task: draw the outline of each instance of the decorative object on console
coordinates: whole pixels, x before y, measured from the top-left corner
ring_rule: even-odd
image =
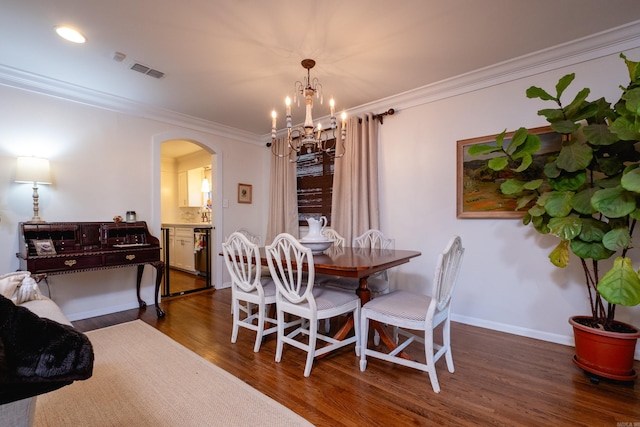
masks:
[[[136,221],[136,212],[134,211],[127,211],[126,214],[126,222],[131,223],[135,223]]]
[[[56,255],[56,251],[53,243],[51,239],[42,239],[38,240],[34,239],[32,242],[35,248],[36,252],[38,256],[52,255]]]
[[[344,143],[346,136],[346,113],[342,112],[342,118],[340,136],[342,148],[342,153],[338,154],[337,149],[335,106],[334,100],[330,99],[330,123],[331,137],[322,128],[321,123],[314,124],[312,115],[313,103],[313,95],[320,99],[320,104],[323,103],[322,87],[317,78],[310,79],[310,71],[315,65],[315,61],[311,59],[305,59],[300,63],[307,71],[307,75],[304,79],[304,84],[299,81],[295,82],[293,102],[299,104],[299,96],[305,99],[306,112],[304,125],[294,129],[292,125],[291,112],[291,99],[286,96],[286,121],[288,150],[286,154],[281,154],[276,151],[276,140],[277,130],[276,126],[277,114],[276,110],[272,110],[272,140],[271,145],[273,154],[278,157],[289,157],[294,153],[310,153],[316,151],[332,152],[338,158],[344,156]],[[295,163],[297,159],[289,160]],[[328,143],[333,140],[333,144]]]
[[[15,182],[20,183],[31,183],[33,186],[33,207],[34,215],[30,222],[31,223],[43,223],[46,222],[39,217],[39,205],[38,184],[51,184],[50,169],[50,164],[48,159],[35,157],[18,157],[16,171]]]

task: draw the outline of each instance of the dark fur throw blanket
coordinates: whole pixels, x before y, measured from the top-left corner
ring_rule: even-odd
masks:
[[[94,356],[92,346],[87,336],[71,327],[38,316],[26,308],[17,306],[10,300],[0,295],[0,405],[51,391],[72,383],[73,381],[86,379],[92,376]]]

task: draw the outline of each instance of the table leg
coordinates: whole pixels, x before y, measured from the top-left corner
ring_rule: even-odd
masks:
[[[156,262],[150,263],[156,270],[155,296],[154,300],[156,308],[157,317],[164,317],[166,313],[160,306],[159,301],[159,296],[160,286],[164,272],[164,262],[160,261]],[[146,308],[146,302],[141,299],[140,289],[141,287],[141,281],[144,269],[145,264],[140,264],[142,265],[138,265],[137,272],[137,280],[136,285],[137,297],[139,304],[139,308]]]
[[[371,325],[378,333],[383,343],[392,351],[397,347],[395,341],[387,333],[382,324],[376,321],[371,321]],[[359,279],[359,286],[356,292],[360,298],[363,307],[371,298],[371,292],[368,288],[367,276]],[[354,325],[354,321],[352,316],[350,316],[347,321],[336,334],[333,338],[341,340],[344,339],[349,332],[354,327],[359,327],[359,325]],[[397,356],[407,359],[412,360],[404,350]]]

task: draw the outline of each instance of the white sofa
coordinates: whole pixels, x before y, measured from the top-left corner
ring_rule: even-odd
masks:
[[[3,369],[7,366],[5,356],[7,346],[19,341],[19,339],[8,342],[10,335],[5,332],[11,328],[15,328],[11,331],[21,338],[30,339],[42,339],[53,342],[60,334],[69,333],[58,325],[43,321],[22,310],[18,310],[14,307],[24,307],[41,318],[49,319],[61,324],[72,326],[57,304],[50,299],[41,295],[36,284],[29,292],[28,298],[23,296],[28,285],[24,285],[23,295],[16,296],[20,289],[20,284],[14,286],[16,281],[24,283],[15,272],[0,276],[0,293],[3,297],[0,306],[0,329],[2,336],[0,343],[0,353]],[[5,427],[21,427],[32,426],[34,422],[37,395],[0,404],[0,426]],[[16,332],[16,325],[20,323],[35,324],[47,323],[39,336],[35,333],[27,338],[21,329]],[[89,342],[88,349],[92,353],[84,362],[85,369],[89,365],[92,370],[93,354]],[[15,386],[0,383],[5,393],[15,391]],[[41,342],[38,340],[38,348],[47,348],[46,346],[40,347]],[[23,393],[19,398],[31,393]],[[34,391],[35,395],[43,391]],[[31,279],[29,284],[34,284]],[[27,271],[25,277],[29,276]],[[58,388],[64,384],[54,387]]]

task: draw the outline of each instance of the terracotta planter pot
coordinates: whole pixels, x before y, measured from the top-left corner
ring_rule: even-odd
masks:
[[[637,377],[637,373],[633,370],[635,348],[637,340],[640,336],[640,330],[630,325],[624,324],[636,332],[627,333],[612,332],[591,328],[578,323],[574,319],[584,318],[588,320],[589,316],[574,316],[568,320],[574,329],[575,347],[576,354],[573,359],[574,363],[585,371],[601,377],[622,381],[632,381]]]

